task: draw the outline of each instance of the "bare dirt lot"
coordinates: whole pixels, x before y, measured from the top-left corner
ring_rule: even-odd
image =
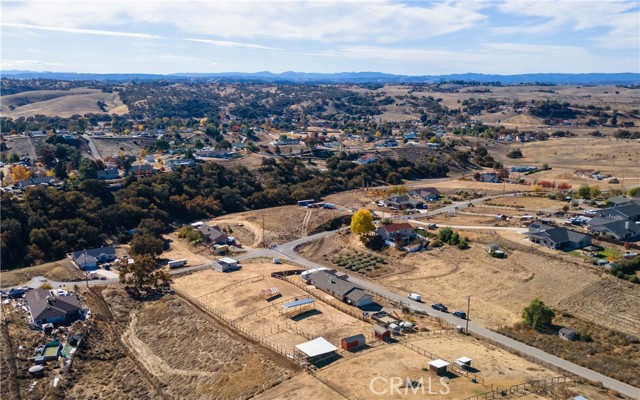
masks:
[[[38,115],[57,116],[66,118],[76,114],[83,115],[87,113],[99,113],[103,112],[97,104],[100,101],[104,102],[108,114],[126,114],[129,110],[121,101],[118,93],[105,93],[97,89],[72,89],[67,91],[61,90],[30,91],[11,95],[3,96],[2,112],[4,116],[15,118]]]
[[[208,225],[219,225],[223,227],[230,226],[232,230],[230,234],[237,238],[244,246],[253,247],[261,246],[263,242],[267,245],[285,243],[307,235],[317,229],[322,225],[337,217],[348,214],[344,211],[316,208],[308,208],[296,206],[271,207],[267,210],[241,212],[207,221]],[[264,239],[262,235],[263,227],[264,220]]]
[[[68,258],[36,266],[6,271],[0,273],[0,287],[8,287],[20,285],[29,281],[32,277],[39,276],[43,276],[49,279],[57,281],[66,281],[81,280],[85,278],[84,274],[77,268],[73,264]]]
[[[7,148],[8,149],[2,152],[8,156],[15,153],[17,155],[21,157],[23,156],[27,156],[34,160],[36,159],[37,155],[31,138],[24,136],[6,136],[5,139]]]
[[[610,174],[620,179],[624,176],[637,178],[637,161],[640,157],[640,144],[639,140],[623,139],[618,139],[610,137],[599,138],[591,137],[577,137],[573,138],[561,138],[538,142],[521,143],[511,145],[510,148],[518,147],[522,150],[523,158],[517,160],[509,159],[503,154],[491,152],[497,160],[507,165],[541,165],[546,162],[553,170],[528,176],[532,178],[544,179],[546,174],[552,176],[557,175],[556,168],[566,168],[563,173],[569,172],[570,174],[579,169],[591,169],[598,170],[603,174]],[[589,183],[604,186],[606,182],[590,180]],[[565,178],[573,182],[576,178],[569,175]]]
[[[140,151],[147,145],[155,142],[155,138],[138,138],[116,137],[95,137],[94,135],[91,139],[98,150],[102,158],[116,156],[121,153],[130,154],[138,156]]]

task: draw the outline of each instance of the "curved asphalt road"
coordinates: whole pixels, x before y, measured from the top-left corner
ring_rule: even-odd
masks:
[[[581,377],[596,382],[601,382],[607,388],[615,390],[624,395],[636,399],[640,399],[640,389],[567,361],[536,348],[514,340],[469,321],[469,331],[475,334],[527,355],[538,359]],[[247,252],[234,258],[240,260],[257,257],[276,258],[274,257],[284,258],[309,268],[325,267],[297,255],[296,248],[303,244],[332,235],[340,230],[335,230],[320,233],[295,240],[272,249],[247,249]],[[349,280],[372,292],[380,294],[392,300],[405,304],[414,310],[424,312],[430,315],[439,317],[454,325],[460,324],[461,320],[448,313],[437,311],[424,303],[408,300],[404,294],[398,294],[387,289],[383,286],[362,278],[350,276]],[[47,282],[54,287],[78,285],[84,284],[84,282],[60,282],[48,280],[42,277],[35,277],[30,281],[30,286],[37,287]],[[462,203],[454,204],[422,215],[433,215],[445,212],[454,211],[470,203],[476,204],[489,198],[484,198]],[[178,274],[200,269],[207,268],[208,264],[185,268],[178,270],[172,270],[171,274]],[[105,280],[90,280],[89,285],[105,285],[117,282],[118,278]],[[393,217],[394,220],[409,220],[409,217]],[[416,218],[411,218],[412,222],[421,223],[418,221],[412,221]]]

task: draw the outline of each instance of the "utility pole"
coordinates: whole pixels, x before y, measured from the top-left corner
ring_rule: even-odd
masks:
[[[266,248],[265,243],[265,233],[264,235],[265,230],[264,213],[262,215],[262,244],[263,248]]]
[[[465,331],[468,335],[468,330],[470,314],[470,305],[471,295],[469,295],[468,297],[467,295],[468,304],[468,308],[466,318],[466,326]]]

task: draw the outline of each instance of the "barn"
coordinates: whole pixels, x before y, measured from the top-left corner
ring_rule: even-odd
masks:
[[[391,337],[391,333],[389,329],[384,326],[378,324],[374,324],[372,328],[375,338],[379,340],[385,341],[389,341]]]
[[[366,343],[366,339],[363,334],[360,334],[341,339],[341,347],[346,350],[351,351],[357,351],[363,347]]]

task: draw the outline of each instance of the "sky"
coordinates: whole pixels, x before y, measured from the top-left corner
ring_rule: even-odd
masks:
[[[287,71],[332,73],[373,71],[407,75],[432,75],[473,72],[491,74],[621,72],[640,72],[640,0],[554,0],[360,1],[260,1],[80,0],[62,1],[0,0],[0,60],[2,70],[21,70],[100,73],[258,72],[269,71],[276,73]]]

